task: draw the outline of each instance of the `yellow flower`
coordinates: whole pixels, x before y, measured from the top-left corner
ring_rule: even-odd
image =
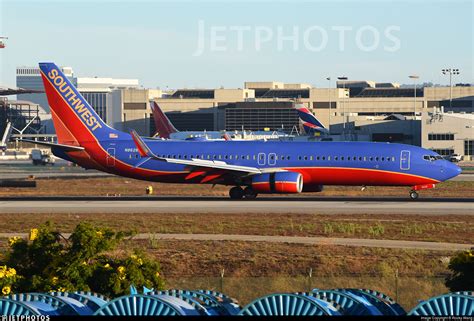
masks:
[[[8,269],[5,273],[4,271],[4,276],[8,277],[12,277],[12,276],[16,275],[16,270],[13,268]]]
[[[158,272],[156,272],[155,275],[156,277],[160,277],[160,273]]]
[[[123,275],[121,275],[119,276],[119,280],[125,280],[126,277],[124,273]]]
[[[120,265],[117,269],[117,271],[121,274],[123,274],[125,271],[125,267],[121,266]]]
[[[87,265],[87,263],[88,262],[84,261],[83,260],[82,265]]]
[[[66,292],[66,289],[62,287],[59,287],[57,290],[57,292]]]
[[[139,266],[143,265],[143,260],[140,258],[138,258],[137,261],[138,265],[141,265]]]
[[[12,246],[16,243],[22,238],[19,237],[13,237],[9,239],[9,245]]]
[[[104,268],[109,269],[110,268],[110,264],[108,263],[104,265]]]
[[[0,270],[0,278],[1,280],[4,276],[5,278],[5,272],[2,270]]]
[[[2,288],[2,292],[5,296],[6,295],[10,294],[11,290],[12,289],[8,286],[6,286]]]
[[[96,231],[96,235],[100,237],[104,236],[103,235],[103,232],[101,231]]]
[[[131,257],[130,255],[131,259],[136,260],[137,259],[137,255],[131,255]]]
[[[29,239],[31,241],[35,240],[37,238],[38,234],[38,229],[34,228],[30,230]]]
[[[58,282],[59,278],[57,277],[53,277],[52,280],[52,284],[56,284]]]

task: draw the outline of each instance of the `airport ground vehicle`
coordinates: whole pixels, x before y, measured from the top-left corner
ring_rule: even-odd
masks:
[[[457,163],[458,162],[462,161],[463,158],[462,155],[457,154],[454,154],[450,155],[448,159],[449,161]]]
[[[31,157],[33,165],[53,165],[55,164],[55,160],[53,156],[49,151],[37,149],[33,149],[31,152]]]
[[[395,186],[411,186],[410,196],[413,200],[418,197],[418,191],[434,187],[438,183],[459,175],[462,170],[433,151],[410,145],[368,142],[341,142],[239,141],[176,141],[138,137],[135,131],[130,134],[113,129],[103,122],[94,110],[54,63],[40,63],[40,68],[59,143],[41,143],[52,147],[53,155],[78,164],[85,168],[92,168],[122,176],[151,181],[190,184],[219,184],[233,186],[228,193],[232,199],[255,198],[258,193],[284,193],[321,192],[324,185]]]

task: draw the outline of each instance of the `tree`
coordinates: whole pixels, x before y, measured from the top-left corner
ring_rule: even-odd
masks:
[[[111,229],[95,227],[88,223],[83,222],[76,226],[73,232],[67,240],[55,228],[53,224],[47,223],[36,229],[31,230],[29,240],[18,238],[10,238],[10,247],[0,260],[0,284],[2,292],[38,292],[61,291],[90,291],[97,292],[110,296],[117,296],[127,293],[130,285],[159,289],[164,288],[164,282],[160,274],[160,265],[140,251],[135,250],[130,252],[125,256],[115,257],[110,254],[124,238],[132,233],[115,232]],[[10,278],[4,277],[7,271]]]
[[[471,292],[474,288],[474,249],[458,252],[456,255],[451,258],[448,267],[451,271],[451,273],[446,279],[445,285],[452,291],[465,291],[470,290]]]

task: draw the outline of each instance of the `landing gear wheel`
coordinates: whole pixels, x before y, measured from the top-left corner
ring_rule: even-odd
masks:
[[[258,193],[256,193],[254,189],[251,187],[249,186],[244,189],[244,197],[247,199],[255,199],[257,197]]]
[[[415,191],[410,191],[410,197],[412,200],[416,200],[419,196],[419,194]]]
[[[232,187],[229,191],[229,195],[231,199],[242,199],[244,196],[244,191],[238,186],[234,186],[236,187]]]

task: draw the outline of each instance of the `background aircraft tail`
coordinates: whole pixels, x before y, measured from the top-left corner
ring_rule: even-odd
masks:
[[[303,126],[304,130],[306,134],[312,136],[316,134],[327,134],[328,130],[324,126],[315,116],[309,109],[305,107],[301,104],[295,106],[298,113],[299,118]]]
[[[7,121],[5,130],[2,137],[0,144],[0,150],[6,150],[7,144],[9,140],[12,133],[13,128],[11,122]]]
[[[164,113],[156,102],[152,101],[151,103],[151,107],[155,124],[156,131],[154,136],[158,136],[164,138],[170,138],[170,135],[173,133],[179,132],[173,125],[169,119]]]
[[[119,138],[119,134],[124,134],[110,127],[104,122],[90,105],[78,91],[70,81],[54,63],[41,63],[39,64],[46,94],[50,108],[56,133],[58,138],[58,143],[70,145],[80,146],[82,142],[98,141],[113,138]]]

